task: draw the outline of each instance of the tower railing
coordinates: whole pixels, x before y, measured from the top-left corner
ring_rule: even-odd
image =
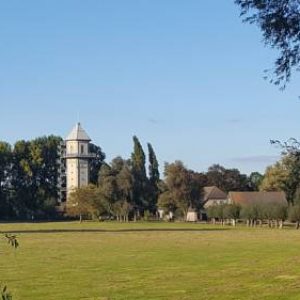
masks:
[[[96,156],[96,154],[92,153],[87,154],[73,153],[67,153],[69,154],[65,154],[64,157],[65,158],[84,158],[88,159],[91,158],[95,158]]]

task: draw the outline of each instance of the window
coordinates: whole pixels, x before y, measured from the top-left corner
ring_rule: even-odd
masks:
[[[85,153],[84,152],[84,145],[81,145],[81,154]]]

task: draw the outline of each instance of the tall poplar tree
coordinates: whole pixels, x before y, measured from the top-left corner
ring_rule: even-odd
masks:
[[[144,151],[141,144],[139,140],[135,135],[133,138],[134,148],[133,152],[131,156],[132,160],[132,164],[135,172],[140,173],[138,174],[146,178],[146,174],[145,161],[146,160]]]
[[[159,166],[157,158],[153,148],[151,144],[149,142],[148,145],[149,165],[149,176],[150,182],[154,184],[158,184],[160,179]]]
[[[158,198],[159,194],[159,185],[160,179],[159,166],[157,158],[154,150],[151,144],[149,143],[146,145],[148,146],[149,164],[149,201],[150,199],[149,208],[153,213],[155,211]]]
[[[144,210],[145,208],[148,209],[149,205],[149,197],[147,196],[148,184],[148,179],[146,173],[145,160],[146,162],[145,154],[143,150],[142,146],[138,138],[135,135],[133,138],[134,148],[133,152],[131,156],[132,165],[133,185],[134,186],[133,191],[133,198],[135,209],[137,213]]]

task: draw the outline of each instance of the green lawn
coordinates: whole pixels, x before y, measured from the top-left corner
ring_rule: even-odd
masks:
[[[170,223],[132,223],[128,224],[110,223],[71,223],[11,224],[0,224],[2,231],[17,231],[21,248],[15,251],[5,244],[1,243],[0,266],[1,281],[8,285],[14,300],[83,299],[105,300],[120,299],[187,300],[212,299],[273,299],[300,299],[300,231],[290,229],[280,230],[255,228],[251,229],[213,226],[209,225]]]

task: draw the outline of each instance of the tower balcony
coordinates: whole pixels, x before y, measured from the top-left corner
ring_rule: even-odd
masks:
[[[65,154],[64,157],[66,159],[76,158],[81,159],[92,159],[96,157],[96,154],[92,153],[87,154],[73,153],[67,153],[69,154]]]

